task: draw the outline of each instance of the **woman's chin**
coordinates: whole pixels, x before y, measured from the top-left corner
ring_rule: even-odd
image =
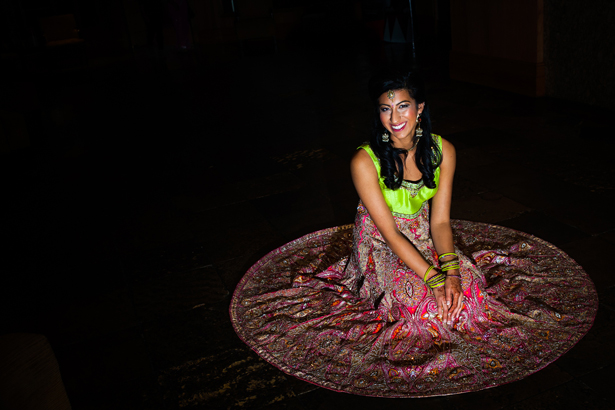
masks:
[[[403,146],[408,145],[412,145],[413,143],[414,135],[410,133],[406,133],[402,135],[397,136],[399,135],[392,134],[393,139],[392,137],[393,143],[394,141],[396,145],[398,144]]]

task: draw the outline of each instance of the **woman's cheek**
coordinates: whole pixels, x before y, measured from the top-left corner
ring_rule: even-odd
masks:
[[[416,110],[412,109],[413,108],[408,108],[408,109],[404,111],[403,115],[407,117],[408,118],[415,118],[416,116]]]

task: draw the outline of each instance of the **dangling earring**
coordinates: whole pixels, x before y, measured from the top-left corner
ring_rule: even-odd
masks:
[[[421,127],[421,123],[422,119],[421,120],[420,115],[421,114],[417,115],[417,127],[416,132],[415,132],[417,137],[420,138],[423,136],[423,131]]]
[[[389,135],[387,131],[385,131],[382,135],[382,141],[385,142],[389,142]]]

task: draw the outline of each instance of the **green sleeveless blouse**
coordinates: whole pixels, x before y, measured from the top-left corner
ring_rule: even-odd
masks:
[[[381,176],[381,169],[379,160],[369,145],[370,144],[363,144],[358,149],[364,149],[370,156],[376,168],[379,178],[379,184],[385,200],[389,208],[394,215],[411,219],[416,217],[423,208],[429,199],[433,197],[437,191],[439,183],[440,167],[436,168],[434,174],[435,188],[431,189],[426,187],[422,180],[417,183],[407,181],[403,181],[402,186],[396,190],[389,189],[384,182],[384,177]],[[442,140],[440,136],[432,134],[432,137],[442,151]]]

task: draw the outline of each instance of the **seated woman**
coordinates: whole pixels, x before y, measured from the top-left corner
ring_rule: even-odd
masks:
[[[592,283],[580,266],[554,246],[535,237],[503,227],[472,222],[449,220],[456,152],[449,142],[431,133],[429,111],[421,81],[413,74],[390,73],[372,78],[369,91],[377,109],[371,142],[361,146],[351,161],[352,177],[360,199],[354,226],[335,227],[304,236],[266,255],[248,271],[235,290],[230,309],[232,322],[240,338],[265,359],[287,373],[326,388],[363,395],[387,397],[421,397],[474,391],[514,381],[540,370],[571,348],[590,328],[597,309],[597,297]]]
[[[374,233],[393,257],[397,257],[433,290],[440,318],[449,325],[457,319],[461,310],[463,297],[461,289],[458,258],[454,251],[452,231],[450,223],[450,210],[455,162],[455,149],[449,142],[437,136],[432,136],[429,112],[425,105],[424,91],[418,87],[415,78],[402,76],[396,81],[375,77],[371,83],[371,94],[377,98],[376,103],[379,116],[376,120],[373,137],[370,145],[361,146],[351,163],[353,181],[360,198],[359,213],[365,212],[371,219],[370,224],[377,228]],[[371,292],[383,292],[385,304],[390,316],[395,308],[403,315],[406,294],[399,299],[394,291],[404,279],[391,280],[383,274],[389,264],[377,270],[376,277],[368,277]],[[402,220],[414,220],[421,217],[429,221],[429,230],[420,233],[429,243],[419,245],[419,239],[400,231],[395,214]],[[432,263],[437,265],[437,261],[443,264],[442,269],[446,274],[439,273]],[[432,209],[429,213],[429,199]]]

